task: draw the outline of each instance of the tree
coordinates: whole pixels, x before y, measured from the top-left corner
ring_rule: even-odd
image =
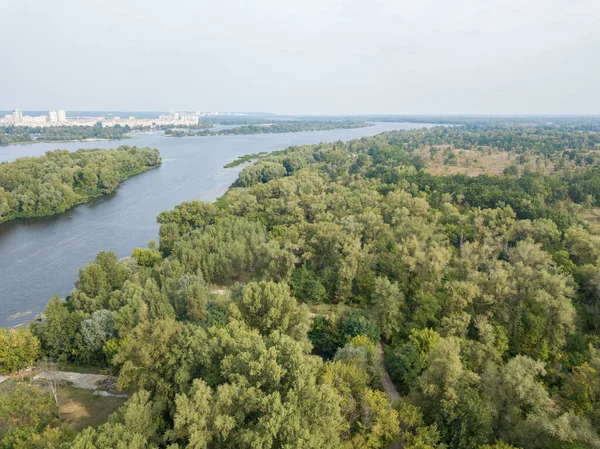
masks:
[[[160,415],[161,409],[156,403],[150,400],[150,394],[143,390],[134,394],[119,411],[111,416],[109,422],[97,428],[89,427],[77,436],[71,447],[73,449],[106,448],[156,449],[159,438],[157,434],[161,421]]]
[[[137,261],[138,265],[151,268],[162,259],[161,254],[157,251],[149,250],[151,249],[134,248],[132,253],[132,257]]]
[[[113,313],[105,309],[94,312],[88,319],[81,322],[81,327],[82,345],[81,349],[82,353],[87,353],[90,358],[99,358],[102,354],[102,350],[105,344],[116,335]]]
[[[355,310],[346,313],[340,322],[340,330],[349,338],[361,335],[367,336],[374,342],[379,341],[380,334],[374,322],[370,320],[360,311]]]
[[[41,362],[38,367],[41,373],[41,379],[45,389],[52,398],[55,403],[58,417],[60,418],[60,397],[59,392],[64,382],[58,375],[56,364],[50,361],[45,357]]]
[[[6,329],[0,328],[0,374],[8,374],[24,368],[34,363],[39,356],[40,346],[39,340],[33,335],[29,329]]]
[[[418,349],[411,342],[399,345],[392,349],[386,351],[385,363],[388,373],[394,382],[403,386],[405,391],[407,391],[414,386],[420,374],[424,367]]]
[[[314,303],[324,302],[327,297],[327,291],[316,275],[304,266],[293,271],[291,281],[291,286],[295,297],[305,302]]]
[[[305,340],[309,325],[308,312],[304,306],[298,306],[296,300],[291,295],[287,284],[262,281],[258,283],[250,283],[245,286],[239,295],[235,295],[233,299],[239,311],[239,317],[245,321],[248,325],[264,334],[268,334],[277,330],[298,340]],[[238,314],[234,313],[234,317]]]
[[[389,340],[393,335],[399,331],[403,320],[402,311],[404,303],[404,297],[397,283],[392,283],[386,278],[381,277],[376,279],[375,290],[372,297],[373,309],[373,315],[378,326],[384,338]]]
[[[395,408],[398,412],[398,417],[400,425],[400,443],[404,449],[445,449],[446,445],[440,442],[441,437],[436,425],[427,426],[424,421],[423,415],[419,407],[404,401],[397,401]]]
[[[113,364],[120,368],[118,383],[120,388],[137,390],[144,389],[152,393],[157,401],[164,404],[173,399],[176,393],[186,389],[192,373],[196,366],[206,362],[206,349],[202,346],[207,341],[204,331],[199,328],[189,328],[171,318],[165,318],[140,323],[123,341],[117,353],[113,359]]]
[[[360,447],[381,448],[388,447],[391,442],[395,441],[399,434],[398,417],[397,412],[392,409],[384,393],[372,390],[368,387],[371,381],[370,376],[360,364],[349,362],[348,359],[327,363],[325,371],[324,382],[334,388],[341,400],[342,413],[346,422],[344,436],[344,443],[340,446],[349,448]]]
[[[330,318],[323,316],[314,316],[312,327],[308,334],[308,337],[317,353],[326,359],[332,359],[338,349],[344,345],[346,339],[339,329],[337,323],[334,318]]]
[[[53,294],[44,313],[44,318],[42,324],[33,326],[32,331],[40,340],[43,352],[52,359],[58,358],[62,360],[70,359],[74,354],[74,350],[76,346],[76,338],[81,323],[86,316],[80,312],[69,312],[66,305],[59,296]]]
[[[58,409],[52,398],[45,392],[37,386],[21,383],[16,385],[0,389],[0,447],[13,448],[54,448],[49,444],[45,446],[40,444],[40,434],[48,436],[48,443],[57,439],[48,434],[54,427],[56,432],[61,433],[62,429],[56,427],[58,423]]]

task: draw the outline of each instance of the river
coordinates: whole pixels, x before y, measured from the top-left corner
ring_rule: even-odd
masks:
[[[73,288],[79,269],[94,259],[99,251],[114,251],[119,258],[129,255],[134,247],[144,247],[149,240],[157,238],[158,225],[155,220],[158,214],[184,201],[196,200],[213,201],[223,194],[235,180],[241,168],[223,169],[224,165],[245,154],[283,149],[289,146],[341,140],[345,141],[396,129],[409,129],[432,126],[413,123],[378,123],[373,127],[355,129],[275,134],[173,138],[158,134],[134,134],[131,139],[116,141],[41,143],[0,147],[0,162],[27,156],[38,156],[57,148],[74,151],[80,148],[112,148],[122,145],[159,148],[163,162],[160,167],[135,176],[122,183],[112,194],[101,197],[56,216],[12,221],[0,225],[0,326],[12,326],[29,320],[42,311],[52,294],[68,295]]]

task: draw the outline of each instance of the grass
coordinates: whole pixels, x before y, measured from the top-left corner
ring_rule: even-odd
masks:
[[[106,422],[109,416],[120,408],[125,402],[127,398],[109,397],[95,395],[93,390],[80,389],[67,386],[59,387],[59,402],[60,406],[59,411],[62,422],[72,428],[76,431],[80,431],[90,426],[98,426]],[[10,378],[0,384],[0,394],[9,394],[20,384],[25,384],[33,388],[42,390],[44,388],[37,383],[33,383],[28,380],[19,380],[16,378]]]
[[[503,152],[494,152],[491,154],[467,150],[451,150],[455,157],[452,165],[444,160],[445,156],[441,151],[434,158],[429,154],[425,155],[426,160],[428,160],[428,171],[433,174],[438,175],[448,175],[463,174],[472,177],[484,174],[493,175],[502,175],[505,168],[512,164],[509,153]]]
[[[77,431],[82,430],[90,426],[99,426],[107,421],[108,416],[120,408],[126,400],[126,398],[106,397],[94,395],[92,390],[79,389],[70,387],[62,387],[59,391],[60,412],[62,420],[68,425]]]
[[[224,168],[232,168],[240,165],[247,162],[261,158],[269,154],[268,152],[261,152],[259,153],[255,153],[242,156],[239,157],[235,160],[225,165]]]
[[[341,304],[308,304],[309,310],[311,314],[325,316],[329,317],[333,315],[339,317],[352,310],[357,310],[361,308],[355,305]]]
[[[107,370],[105,367],[104,369],[96,366],[75,364],[68,362],[62,362],[58,364],[57,369],[60,371],[71,372],[85,374],[107,374]]]

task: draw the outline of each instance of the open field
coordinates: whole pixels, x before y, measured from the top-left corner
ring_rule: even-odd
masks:
[[[91,426],[98,426],[107,421],[109,415],[116,411],[126,400],[125,398],[111,397],[106,397],[94,395],[94,391],[69,387],[63,387],[60,391],[60,411],[61,417],[66,424],[77,430],[81,430]]]
[[[502,175],[505,168],[511,165],[513,162],[510,158],[510,154],[506,152],[496,152],[489,154],[468,150],[451,150],[453,157],[449,158],[443,154],[449,150],[447,150],[443,153],[439,153],[432,157],[428,157],[428,171],[433,174],[444,175],[465,174],[472,177],[485,174],[492,175]]]

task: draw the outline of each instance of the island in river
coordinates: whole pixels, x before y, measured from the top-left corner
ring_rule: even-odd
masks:
[[[81,149],[77,151],[57,150],[48,152],[43,156],[17,159],[13,162],[0,164],[0,222],[18,218],[26,218],[46,216],[64,212],[74,206],[95,197],[111,193],[124,180],[134,175],[159,166],[161,161],[160,155],[157,149],[122,146],[114,150],[92,149]]]
[[[194,132],[193,130],[185,131],[173,128],[165,130],[165,135],[173,137],[206,136],[229,135],[240,135],[263,134],[315,131],[321,131],[339,129],[351,129],[371,127],[376,124],[362,121],[346,120],[324,121],[313,121],[302,120],[300,121],[289,121],[274,123],[269,123],[251,124],[230,128],[226,128],[214,131],[207,129]]]

